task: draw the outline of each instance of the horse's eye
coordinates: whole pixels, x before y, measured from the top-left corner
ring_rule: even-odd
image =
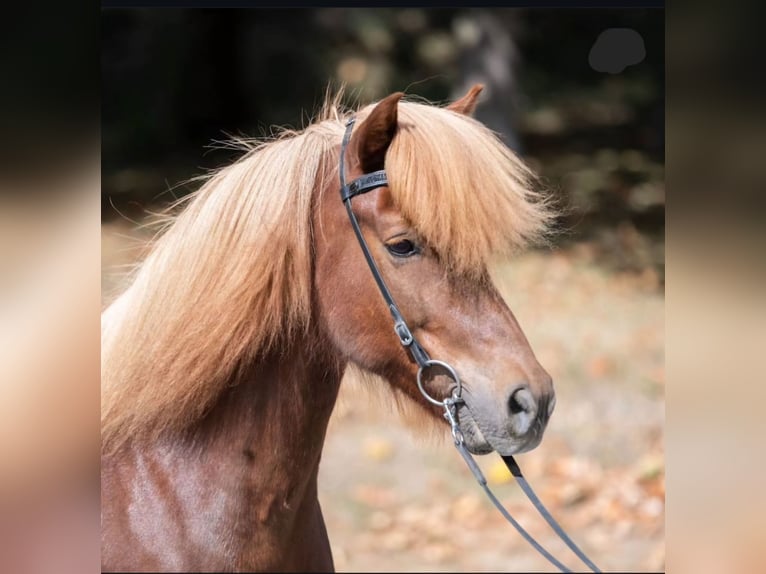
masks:
[[[417,254],[419,251],[418,247],[411,241],[404,239],[391,244],[385,245],[391,254],[397,257],[408,257]]]

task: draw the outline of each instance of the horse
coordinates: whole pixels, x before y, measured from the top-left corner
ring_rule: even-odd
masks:
[[[463,400],[455,416],[467,448],[473,454],[525,452],[538,446],[556,402],[553,384],[491,278],[491,263],[545,236],[555,212],[530,170],[495,133],[472,117],[482,86],[476,85],[454,102],[441,106],[397,92],[351,112],[330,94],[309,126],[246,142],[241,158],[205,176],[202,186],[183,203],[125,289],[102,313],[101,532],[103,571],[333,571],[334,563],[317,493],[317,476],[327,427],[345,373],[350,367],[383,379],[394,404],[417,410],[420,418],[447,430],[439,408],[427,401],[414,383],[419,368],[391,330],[391,315],[375,285],[339,197],[341,153],[348,179],[385,168],[387,183],[354,198],[353,211],[370,252],[413,333],[432,356],[448,359],[462,382]],[[453,379],[435,371],[422,382],[430,396],[447,397],[454,387]],[[356,123],[347,146],[340,147],[346,122],[353,114]]]

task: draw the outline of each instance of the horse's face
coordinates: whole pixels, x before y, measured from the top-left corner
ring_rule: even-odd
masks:
[[[477,454],[495,450],[506,455],[530,450],[539,444],[555,402],[552,380],[538,362],[516,319],[490,281],[459,278],[449,275],[444,265],[400,215],[386,187],[355,197],[352,204],[374,259],[415,337],[433,358],[453,365],[462,380],[464,402],[457,414],[468,449]],[[321,322],[338,350],[357,365],[382,376],[438,417],[443,411],[426,403],[416,386],[417,367],[394,333],[392,319],[369,270],[336,189],[323,194],[315,222],[316,292]],[[383,157],[395,129],[397,98],[386,98],[355,131],[349,147],[347,181],[383,167]],[[431,369],[432,378],[424,384],[432,396],[440,399],[449,395],[454,382]],[[474,90],[467,96],[475,100]]]

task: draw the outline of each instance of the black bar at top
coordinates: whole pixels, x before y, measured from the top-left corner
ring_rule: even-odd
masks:
[[[417,2],[402,2],[379,0],[368,0],[361,5],[357,2],[338,0],[321,4],[307,0],[287,0],[283,2],[248,0],[101,0],[101,8],[207,8],[211,9],[219,8],[369,8],[412,7],[430,9]],[[599,8],[608,9],[665,8],[665,0],[534,0],[518,1],[510,0],[493,2],[489,1],[468,3],[464,0],[458,1],[441,0],[438,8],[455,8],[466,7],[469,3],[471,7],[502,8]]]

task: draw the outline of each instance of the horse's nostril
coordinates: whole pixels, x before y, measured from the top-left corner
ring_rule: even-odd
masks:
[[[524,386],[515,390],[512,394],[509,400],[509,409],[512,415],[516,415],[523,412],[525,413],[529,413],[534,410],[535,404],[533,396],[526,386]]]
[[[516,393],[511,395],[509,402],[510,413],[514,415],[524,411],[523,407],[518,401],[516,397]]]

